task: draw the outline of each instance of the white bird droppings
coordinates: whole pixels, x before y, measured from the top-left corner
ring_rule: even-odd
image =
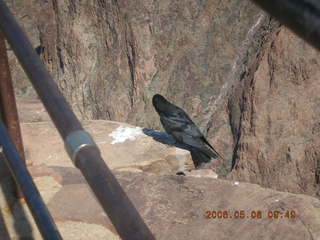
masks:
[[[121,126],[119,127],[109,134],[109,136],[113,137],[113,141],[110,143],[113,144],[122,143],[126,141],[127,140],[136,140],[134,139],[138,136],[144,135],[142,128],[138,127],[133,127],[135,128],[125,126]]]
[[[234,181],[233,184],[233,185],[237,185],[236,186],[240,184],[238,181]]]

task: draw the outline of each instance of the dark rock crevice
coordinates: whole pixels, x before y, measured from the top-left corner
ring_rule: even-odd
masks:
[[[230,127],[233,138],[233,152],[232,156],[231,169],[235,168],[239,157],[238,153],[240,146],[240,141],[242,133],[244,130],[242,124],[249,117],[250,121],[250,132],[255,135],[255,125],[254,123],[255,109],[253,101],[254,90],[254,75],[260,64],[262,57],[266,52],[266,45],[270,40],[275,32],[277,32],[280,26],[277,22],[271,19],[268,19],[268,24],[263,26],[256,34],[256,35],[253,39],[255,48],[251,47],[251,51],[248,51],[242,61],[242,69],[245,69],[240,75],[238,84],[231,90],[231,94],[228,100],[227,109]],[[245,112],[249,110],[249,115]],[[250,104],[247,103],[251,100]],[[248,109],[249,105],[251,109]]]
[[[130,73],[131,85],[129,91],[129,95],[131,106],[132,107],[134,106],[134,102],[135,96],[137,92],[137,88],[136,77],[135,78],[136,72],[136,47],[132,30],[129,24],[129,23],[126,24],[125,35],[125,40],[126,54]]]

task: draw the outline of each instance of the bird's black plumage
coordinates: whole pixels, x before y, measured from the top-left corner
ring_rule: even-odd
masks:
[[[152,103],[160,117],[160,120],[166,132],[172,135],[178,143],[184,144],[188,146],[190,150],[195,166],[198,167],[203,163],[211,162],[211,158],[215,158],[219,157],[223,159],[219,154],[209,143],[199,129],[186,113],[184,110],[176,106],[168,101],[162,96],[159,93],[153,96]]]

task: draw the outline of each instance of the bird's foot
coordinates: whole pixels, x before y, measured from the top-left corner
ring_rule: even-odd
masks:
[[[181,176],[185,176],[189,174],[189,171],[178,171],[176,174],[176,175]]]

